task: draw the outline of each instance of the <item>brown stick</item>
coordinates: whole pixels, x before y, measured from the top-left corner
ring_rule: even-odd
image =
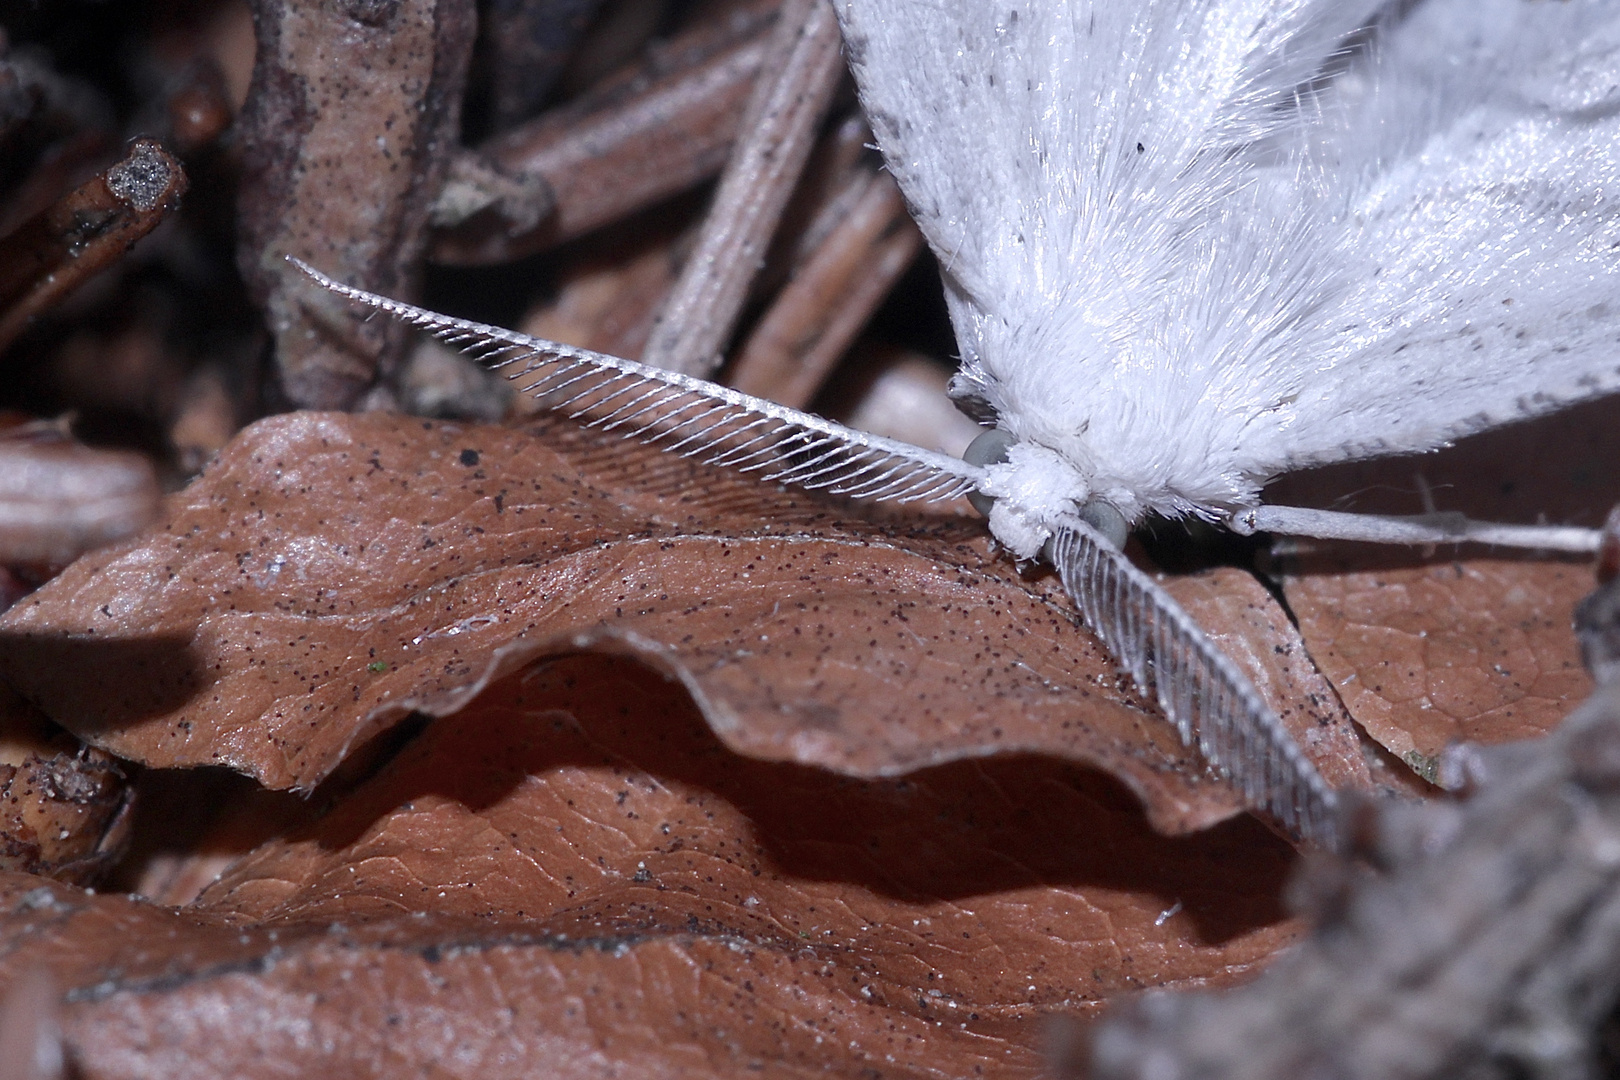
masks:
[[[720,365],[719,353],[733,329],[746,296],[813,143],[815,131],[843,69],[840,32],[828,0],[786,0],[764,65],[765,78],[758,83],[743,120],[744,138],[733,151],[697,245],[661,311],[643,355],[644,363],[706,377]]]
[[[738,133],[744,107],[763,62],[776,7],[759,5],[680,36],[650,54],[644,63],[564,107],[552,111],[485,144],[481,153],[501,171],[546,186],[555,208],[537,227],[493,213],[482,214],[436,234],[432,259],[445,265],[478,265],[508,261],[560,244],[688,189],[720,173]]]
[[[136,140],[123,160],[47,208],[0,241],[0,350],[6,347],[36,317],[112,263],[159,224],[176,206],[188,183],[181,165],[153,140]]]
[[[806,408],[876,308],[913,261],[921,245],[921,236],[909,217],[897,188],[887,172],[872,172],[852,210],[823,241],[777,297],[740,352],[729,381],[735,388],[798,408]]]

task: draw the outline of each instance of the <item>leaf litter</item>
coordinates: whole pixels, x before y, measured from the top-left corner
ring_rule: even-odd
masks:
[[[776,490],[550,421],[523,431],[373,415],[293,414],[255,424],[171,504],[163,529],[82,560],[0,620],[4,674],[54,718],[101,748],[157,769],[223,763],[275,788],[321,789],[316,805],[244,852],[198,899],[180,908],[38,889],[39,879],[13,874],[0,933],[11,971],[46,967],[70,992],[64,1025],[92,1075],[253,1073],[258,1068],[499,1075],[548,1060],[562,1076],[634,1067],[665,1075],[730,1075],[759,1067],[895,1075],[1035,1074],[1045,1015],[1086,1015],[1111,996],[1148,986],[1223,986],[1259,968],[1299,932],[1279,901],[1293,853],[1248,817],[1201,771],[1080,628],[1050,578],[1019,576],[966,520],[888,516]],[[1312,663],[1322,613],[1289,575],[1283,585],[1301,630],[1249,574],[1221,569],[1165,582],[1253,678],[1335,783],[1369,786],[1360,707],[1330,662]],[[398,751],[386,732],[411,716],[434,718]],[[292,1030],[327,1032],[325,1044],[284,1036]]]

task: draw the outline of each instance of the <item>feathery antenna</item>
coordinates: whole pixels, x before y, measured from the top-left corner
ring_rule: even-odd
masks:
[[[1146,695],[1151,693],[1181,735],[1242,794],[1247,805],[1268,815],[1292,833],[1331,848],[1336,838],[1336,795],[1243,674],[1166,592],[1110,545],[1096,530],[1076,517],[1065,520],[1047,549],[1064,585],[1085,620]]]
[[[643,440],[701,463],[761,474],[759,479],[847,496],[905,502],[949,500],[976,489],[983,479],[982,469],[949,455],[928,451],[901,441],[866,433],[695,377],[434,312],[337,282],[290,255],[287,259],[324,288],[415,325],[516,382],[551,408],[607,431],[627,427]]]

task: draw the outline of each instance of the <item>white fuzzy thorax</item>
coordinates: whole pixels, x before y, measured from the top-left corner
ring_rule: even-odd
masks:
[[[1073,514],[1086,493],[1086,480],[1065,455],[1028,441],[1021,441],[1009,447],[1007,461],[985,467],[986,477],[979,492],[995,499],[989,518],[990,529],[997,540],[1020,560],[1033,559],[1052,534],[1059,518]]]

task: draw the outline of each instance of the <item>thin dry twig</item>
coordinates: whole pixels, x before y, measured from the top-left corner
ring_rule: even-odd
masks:
[[[921,246],[921,235],[907,213],[898,189],[888,173],[865,169],[861,191],[850,213],[826,236],[768,309],[740,352],[729,381],[736,388],[798,408],[806,409],[871,315],[914,260]]]
[[[705,377],[720,365],[720,351],[732,331],[779,220],[813,145],[815,132],[843,71],[840,33],[828,0],[787,0],[764,63],[768,78],[759,81],[741,125],[746,134],[729,160],[699,241],[659,314],[642,359],[648,364]]]
[[[0,350],[11,343],[34,319],[124,254],[132,245],[152,231],[176,206],[188,183],[179,163],[153,140],[135,140],[124,159],[59,200],[0,241]]]
[[[741,126],[741,113],[763,64],[776,7],[759,5],[743,9],[733,18],[706,23],[651,51],[641,64],[568,104],[494,138],[480,149],[485,159],[505,175],[545,185],[553,210],[536,226],[509,219],[501,212],[477,214],[436,234],[431,258],[445,265],[482,265],[513,260],[573,239],[712,178],[722,170]]]

